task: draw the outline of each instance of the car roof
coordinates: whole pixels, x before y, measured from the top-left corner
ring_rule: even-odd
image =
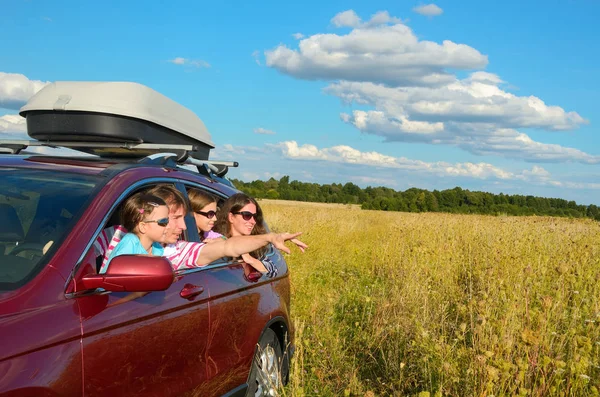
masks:
[[[87,175],[95,175],[102,176],[109,180],[121,172],[138,168],[143,172],[143,170],[169,168],[180,171],[172,177],[206,185],[229,196],[238,191],[228,179],[209,173],[204,175],[194,170],[192,166],[185,166],[172,161],[145,161],[117,158],[119,159],[102,158],[94,156],[58,156],[34,154],[0,154],[0,168],[24,168],[50,170],[57,172],[66,172]]]
[[[26,168],[47,169],[52,170],[77,173],[90,175],[99,174],[117,162],[105,159],[89,157],[90,158],[81,158],[39,155],[35,154],[14,154],[0,155],[0,167],[11,167]]]

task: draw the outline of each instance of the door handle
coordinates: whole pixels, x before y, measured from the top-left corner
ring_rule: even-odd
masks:
[[[202,286],[198,286],[191,284],[187,283],[189,284],[185,284],[183,288],[180,292],[180,296],[185,299],[192,300],[193,300],[205,290]]]

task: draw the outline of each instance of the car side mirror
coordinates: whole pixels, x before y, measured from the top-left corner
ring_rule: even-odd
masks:
[[[174,274],[170,261],[164,257],[139,255],[120,255],[112,259],[106,273],[102,274],[88,274],[82,277],[79,284],[84,290],[102,288],[107,291],[118,292],[138,292],[161,291],[168,289],[174,280]]]

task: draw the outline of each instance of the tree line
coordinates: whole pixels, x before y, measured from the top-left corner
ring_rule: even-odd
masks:
[[[288,175],[278,180],[271,178],[267,181],[257,180],[250,182],[232,179],[233,184],[240,190],[253,197],[262,198],[330,203],[359,204],[362,209],[413,212],[441,212],[471,214],[510,215],[542,215],[580,218],[587,217],[600,221],[600,208],[595,205],[578,205],[576,202],[557,198],[547,198],[524,195],[495,194],[486,192],[472,191],[458,187],[452,189],[431,191],[415,188],[399,191],[384,187],[368,187],[363,189],[350,182],[343,184],[336,183],[328,184],[307,183],[294,180],[290,182]]]

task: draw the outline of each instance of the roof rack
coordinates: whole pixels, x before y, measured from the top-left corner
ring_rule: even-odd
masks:
[[[0,153],[18,154],[28,147],[41,146],[55,148],[67,148],[104,158],[131,159],[143,164],[154,164],[176,168],[181,165],[191,165],[197,167],[198,172],[214,182],[216,177],[224,179],[230,167],[238,167],[239,163],[235,161],[225,161],[201,160],[191,157],[190,153],[196,150],[195,145],[175,144],[163,144],[120,142],[77,142],[55,141],[21,140],[0,140]]]

